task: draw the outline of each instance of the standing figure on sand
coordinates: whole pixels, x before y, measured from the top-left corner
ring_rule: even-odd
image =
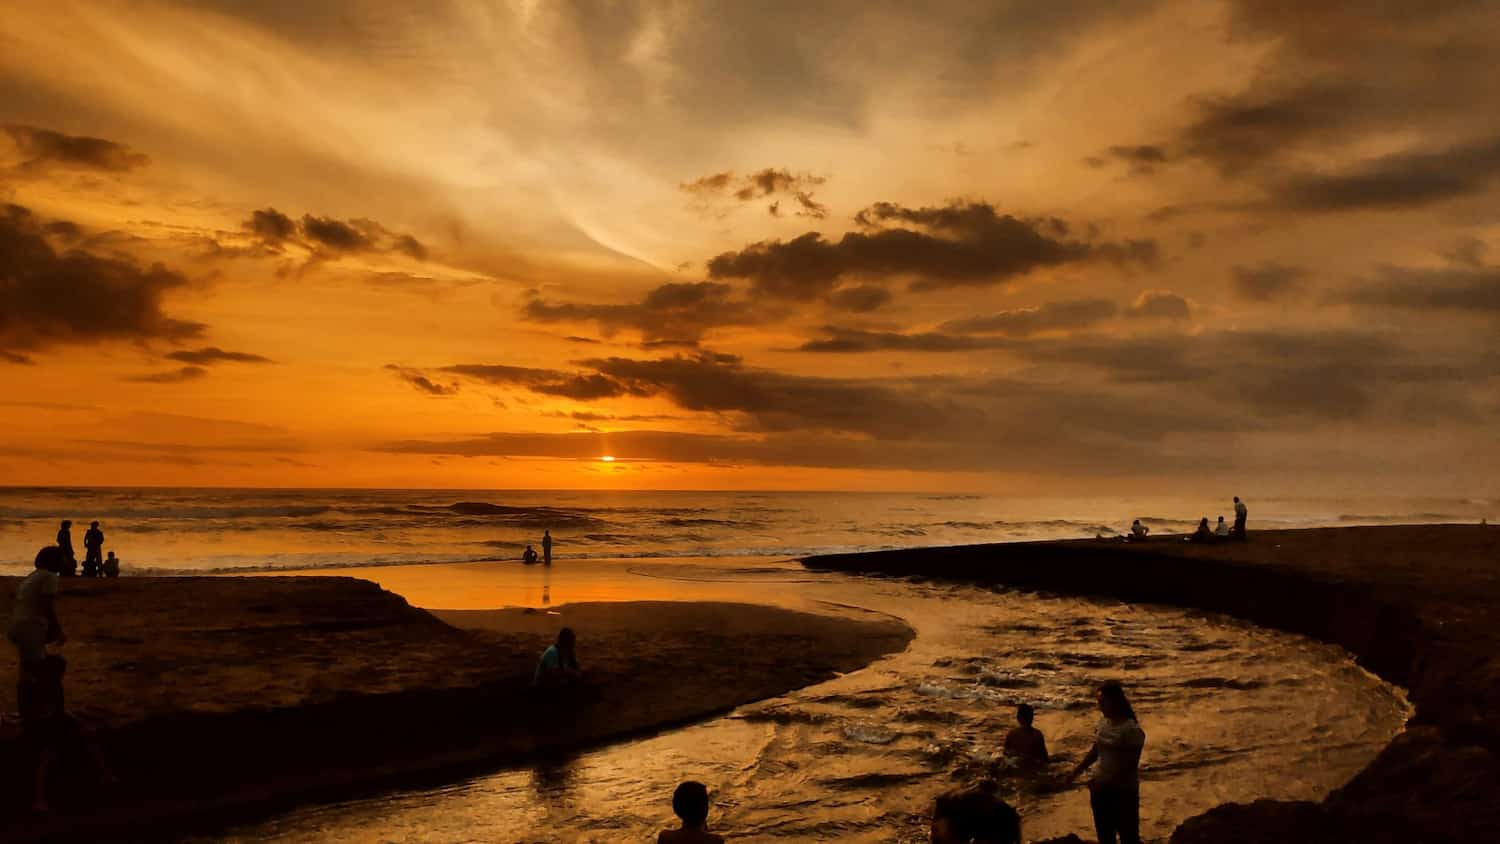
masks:
[[[1232,537],[1242,541],[1246,539],[1246,525],[1248,509],[1238,496],[1233,496],[1234,511],[1235,515],[1233,528],[1231,532]]]
[[[552,563],[552,548],[553,542],[550,534],[550,530],[544,530],[544,535],[542,539],[543,559],[544,565],[550,566]]]
[[[1097,727],[1095,745],[1067,777],[1070,783],[1097,761],[1098,767],[1089,783],[1090,801],[1099,844],[1140,844],[1139,825],[1139,788],[1137,773],[1145,737],[1122,686],[1117,682],[1111,681],[1100,685],[1097,701],[1102,717]]]
[[[77,572],[77,562],[71,535],[72,522],[68,519],[60,522],[60,527],[56,539],[56,546],[61,550],[63,557],[62,565],[58,573],[65,576],[74,576]]]
[[[82,569],[83,577],[97,577],[102,575],[103,557],[102,547],[105,538],[98,521],[93,521],[84,536],[84,542],[86,554]]]

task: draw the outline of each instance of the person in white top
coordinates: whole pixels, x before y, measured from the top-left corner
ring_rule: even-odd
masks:
[[[1246,539],[1246,525],[1248,510],[1246,506],[1237,495],[1233,499],[1235,517],[1234,524],[1231,534],[1237,539],[1242,540]]]
[[[1089,784],[1091,805],[1098,841],[1103,844],[1140,844],[1139,825],[1139,791],[1137,771],[1145,737],[1121,684],[1111,681],[1100,686],[1097,701],[1102,717],[1097,727],[1095,745],[1067,777],[1069,784],[1097,761],[1099,766]]]
[[[49,546],[39,551],[34,561],[35,571],[21,580],[13,607],[7,636],[17,649],[23,670],[47,658],[46,644],[62,644],[67,640],[55,611],[54,602],[59,589],[59,572],[67,562],[62,548],[56,546]]]
[[[1230,529],[1223,516],[1222,515],[1218,517],[1217,524],[1214,531],[1216,536],[1221,538],[1230,536]]]

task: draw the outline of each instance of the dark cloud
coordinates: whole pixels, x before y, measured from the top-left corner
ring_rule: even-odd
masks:
[[[1500,267],[1487,267],[1475,269],[1416,269],[1391,267],[1383,269],[1378,279],[1360,285],[1335,298],[1346,303],[1367,306],[1381,306],[1419,311],[1435,311],[1492,315],[1500,314]]]
[[[800,208],[796,216],[818,219],[826,218],[828,213],[827,206],[816,201],[811,194],[801,190],[793,192],[793,196]]]
[[[1133,241],[1121,244],[1098,244],[1068,238],[1068,226],[1060,220],[1026,221],[999,213],[988,203],[966,202],[940,207],[909,208],[890,203],[878,203],[860,211],[855,221],[867,230],[846,233],[837,241],[825,240],[819,232],[810,232],[789,241],[778,240],[755,243],[739,251],[720,254],[707,263],[712,278],[747,278],[758,293],[769,297],[805,302],[826,298],[844,279],[911,279],[913,289],[1001,283],[1040,268],[1097,259],[1128,263],[1153,263],[1157,257],[1155,241]]]
[[[856,313],[867,313],[878,309],[891,302],[892,294],[888,289],[879,285],[865,284],[835,290],[828,298],[828,304],[835,308]]]
[[[22,158],[19,168],[24,171],[39,171],[52,167],[86,169],[114,172],[124,172],[146,166],[150,163],[150,158],[118,143],[94,137],[68,135],[46,129],[16,124],[0,125],[0,132],[4,132],[17,147]]]
[[[789,197],[798,204],[797,216],[821,219],[827,216],[828,208],[815,200],[809,189],[827,182],[826,177],[805,173],[795,173],[783,168],[766,168],[737,178],[733,171],[714,173],[679,185],[680,189],[701,199],[728,198],[744,203],[761,200],[771,197]],[[782,216],[780,198],[767,205],[768,213],[774,217]]]
[[[1237,175],[1277,157],[1301,142],[1323,138],[1342,132],[1354,107],[1365,95],[1361,89],[1344,84],[1295,84],[1272,92],[1256,88],[1240,94],[1202,98],[1195,103],[1195,118],[1183,129],[1176,143],[1184,155],[1208,161],[1226,175]]]
[[[419,260],[426,260],[428,253],[427,247],[410,234],[395,233],[374,220],[362,219],[343,220],[306,214],[298,221],[274,208],[255,210],[241,227],[254,236],[264,248],[280,253],[287,244],[300,246],[321,257],[336,257],[341,255],[373,252],[398,253]]]
[[[625,329],[637,331],[645,342],[666,341],[697,341],[706,331],[723,326],[747,324],[754,320],[753,310],[747,302],[733,298],[733,289],[730,285],[714,282],[665,283],[648,292],[639,302],[627,304],[603,304],[549,303],[536,298],[528,302],[523,311],[524,318],[533,322],[548,323],[594,322],[607,337]]]
[[[517,386],[539,394],[556,396],[582,401],[590,401],[623,396],[632,392],[626,385],[598,373],[568,373],[556,370],[493,364],[461,364],[442,367],[441,371],[476,380],[487,384]]]
[[[387,364],[384,368],[393,372],[404,381],[411,385],[419,391],[430,395],[444,397],[457,394],[460,389],[458,384],[443,384],[436,382],[420,371],[394,364]]]
[[[1272,262],[1267,262],[1257,266],[1234,266],[1231,271],[1232,292],[1240,299],[1257,302],[1268,302],[1296,292],[1300,289],[1307,272],[1304,268],[1285,265]]]
[[[943,331],[961,333],[991,333],[1014,337],[1024,337],[1046,332],[1071,331],[1090,327],[1114,317],[1119,310],[1113,301],[1101,299],[1087,299],[1044,303],[1035,307],[1009,310],[987,315],[950,321],[942,325]]]
[[[1272,191],[1272,203],[1293,210],[1322,212],[1376,208],[1410,208],[1485,192],[1500,171],[1500,139],[1490,139],[1440,150],[1417,150],[1374,158],[1333,173],[1303,173],[1282,180]]]
[[[10,364],[17,365],[35,365],[35,360],[26,355],[10,351],[0,350],[0,361]]]
[[[185,366],[175,370],[129,377],[124,380],[139,383],[147,383],[164,384],[181,383],[200,379],[208,374],[208,370],[198,366]]]
[[[696,194],[721,194],[728,191],[734,179],[734,174],[731,170],[713,174],[701,177],[690,182],[680,183],[679,188],[685,192]]]
[[[265,364],[274,363],[268,358],[250,353],[226,351],[217,347],[209,346],[194,350],[182,350],[169,353],[165,357],[169,359],[189,364],[200,365],[209,365],[225,362]]]
[[[186,339],[201,335],[204,325],[171,317],[163,309],[164,294],[187,284],[185,277],[158,264],[145,266],[123,257],[101,255],[79,248],[58,252],[44,236],[44,223],[24,207],[0,204],[0,324],[0,350],[37,349],[66,344],[85,344],[111,340]]]
[[[1126,315],[1133,318],[1177,320],[1189,319],[1192,315],[1192,308],[1187,299],[1171,291],[1154,290],[1142,292],[1127,311]]]
[[[1163,146],[1154,144],[1144,145],[1117,145],[1109,147],[1102,156],[1091,156],[1085,159],[1085,163],[1092,167],[1101,168],[1113,161],[1125,163],[1133,175],[1148,175],[1154,172],[1157,166],[1167,163],[1169,159],[1166,150]]]
[[[825,329],[826,337],[806,342],[798,347],[798,351],[829,353],[859,353],[893,351],[922,352],[960,352],[1009,346],[1009,340],[993,337],[980,337],[964,334],[947,333],[943,331],[908,333],[851,329],[830,326]]]

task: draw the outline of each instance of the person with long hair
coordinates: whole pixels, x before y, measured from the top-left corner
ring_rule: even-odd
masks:
[[[1138,765],[1146,737],[1121,684],[1111,681],[1099,686],[1097,701],[1102,717],[1097,727],[1095,743],[1089,752],[1072,771],[1068,779],[1069,784],[1097,761],[1098,767],[1089,783],[1091,805],[1098,841],[1103,844],[1140,844]]]

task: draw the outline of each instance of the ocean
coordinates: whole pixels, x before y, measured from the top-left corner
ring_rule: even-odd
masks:
[[[25,572],[38,548],[53,542],[61,519],[73,520],[73,542],[81,560],[83,531],[97,519],[127,574],[309,569],[519,559],[524,547],[551,530],[557,560],[665,557],[785,557],[912,546],[1114,536],[1139,517],[1157,533],[1190,530],[1199,517],[1232,516],[1230,501],[1150,497],[1128,499],[1034,498],[901,493],[223,489],[187,488],[36,488],[0,487],[0,572]],[[1500,502],[1486,499],[1258,499],[1247,495],[1251,529],[1407,522],[1477,522],[1500,513]]]

